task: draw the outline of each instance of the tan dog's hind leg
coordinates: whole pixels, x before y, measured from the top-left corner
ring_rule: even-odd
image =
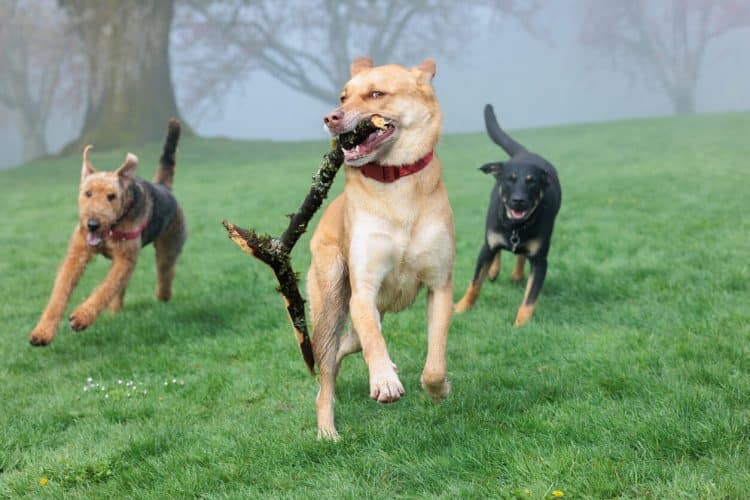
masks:
[[[112,265],[105,279],[96,289],[89,298],[76,308],[69,318],[71,328],[76,331],[84,330],[94,322],[103,309],[109,305],[126,287],[136,264],[139,248],[135,247],[138,243],[133,243],[133,250],[116,253],[113,257]]]
[[[490,281],[495,281],[501,269],[501,253],[502,252],[498,251],[493,260],[488,272],[488,276],[487,276]]]
[[[362,347],[356,330],[352,327],[340,340],[339,346],[336,359],[337,363],[337,371],[343,358],[351,354],[362,351]],[[382,314],[381,316],[381,322],[382,320]]]
[[[71,239],[66,257],[57,275],[49,301],[38,323],[29,335],[29,342],[34,345],[46,345],[50,343],[55,335],[71,294],[83,273],[88,262],[92,255],[80,233],[76,230]]]
[[[512,272],[511,277],[512,282],[516,283],[520,283],[523,279],[524,275],[524,269],[526,261],[526,257],[523,255],[518,255],[514,269]]]
[[[320,371],[320,389],[316,400],[318,439],[338,440],[339,436],[335,428],[334,415],[335,384],[338,368],[339,337],[346,321],[346,308],[349,298],[349,285],[346,278],[346,270],[343,260],[335,247],[322,245],[315,249],[311,266],[308,272],[307,293],[310,304],[312,323],[312,342],[313,352]]]
[[[421,378],[422,387],[428,392],[434,401],[438,401],[444,398],[450,391],[451,387],[446,377],[446,353],[447,339],[452,313],[452,280],[444,287],[434,290],[429,290],[427,299],[428,317],[428,352]]]

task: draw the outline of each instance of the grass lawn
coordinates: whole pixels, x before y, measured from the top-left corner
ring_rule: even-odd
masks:
[[[750,152],[750,113],[618,122],[520,131],[516,137],[559,167],[564,197],[550,254],[548,277],[532,322],[520,329],[510,327],[524,290],[510,283],[508,253],[498,282],[486,284],[474,310],[454,318],[449,341],[449,373],[454,393],[442,404],[435,406],[418,385],[425,354],[425,294],[405,313],[385,317],[384,332],[407,393],[398,404],[383,406],[369,400],[366,368],[360,354],[346,359],[338,381],[337,427],[343,439],[337,444],[317,442],[314,404],[317,382],[307,375],[269,269],[243,254],[226,236],[221,219],[279,234],[306,191],[328,142],[284,143],[189,139],[182,142],[174,187],[188,218],[190,236],[178,268],[172,302],[156,303],[153,247],[144,250],[120,315],[104,315],[89,329],[76,335],[64,324],[51,347],[31,348],[26,339],[44,307],[75,221],[80,157],[42,161],[0,173],[1,244],[0,275],[0,497],[174,498],[179,497],[469,497],[546,498],[558,489],[568,498],[740,498],[750,493],[750,188],[747,181]],[[470,280],[481,239],[492,179],[475,170],[479,164],[505,156],[482,134],[445,137],[438,148],[457,223],[456,299]],[[69,310],[89,293],[105,274],[108,262],[100,258],[91,265],[73,296]],[[141,159],[140,175],[152,177],[160,145],[133,148]],[[92,154],[95,166],[108,169],[120,165],[125,151]],[[309,260],[308,233],[295,250],[295,266],[304,274]]]

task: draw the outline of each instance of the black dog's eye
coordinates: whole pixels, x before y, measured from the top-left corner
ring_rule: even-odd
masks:
[[[110,201],[112,201],[116,199],[116,194],[112,193],[110,193],[107,195],[107,199]]]
[[[86,191],[85,194],[86,197],[90,198],[92,196],[92,192],[90,191]]]
[[[515,173],[514,173],[510,175],[510,180],[512,181],[516,181],[517,177]]]
[[[367,96],[370,98],[376,99],[381,97],[385,96],[385,93],[381,91],[373,91]]]
[[[531,185],[536,184],[536,180],[533,178],[534,177],[530,175],[526,177],[526,182]]]

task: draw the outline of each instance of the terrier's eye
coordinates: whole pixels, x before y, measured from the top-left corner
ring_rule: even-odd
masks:
[[[109,193],[107,196],[108,201],[112,201],[116,199],[117,195],[113,193]]]
[[[86,197],[90,198],[92,195],[92,191],[86,191],[85,194]]]
[[[370,98],[376,99],[381,97],[385,96],[385,93],[381,91],[373,91],[367,96]]]

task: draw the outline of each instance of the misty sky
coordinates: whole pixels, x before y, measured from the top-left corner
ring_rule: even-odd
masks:
[[[549,43],[539,41],[514,22],[500,18],[472,28],[476,33],[461,55],[453,60],[437,58],[437,73],[434,82],[444,115],[444,132],[483,131],[482,107],[488,102],[493,104],[501,125],[511,129],[569,123],[598,121],[632,117],[667,115],[671,113],[671,101],[657,89],[641,82],[630,82],[577,43],[581,13],[575,9],[578,2],[566,0],[549,7],[539,24],[548,31]],[[255,73],[232,90],[217,106],[217,111],[196,121],[188,108],[180,110],[201,135],[274,140],[326,139],[322,126],[322,116],[338,104],[334,102],[327,105],[288,89],[264,73]],[[709,45],[696,94],[696,108],[699,113],[750,109],[750,29],[733,31]],[[14,129],[6,125],[0,128],[0,166],[19,162],[18,139]],[[60,117],[50,132],[50,145],[54,150],[74,135],[77,117]],[[413,66],[421,61],[374,61],[378,64],[394,62]]]

